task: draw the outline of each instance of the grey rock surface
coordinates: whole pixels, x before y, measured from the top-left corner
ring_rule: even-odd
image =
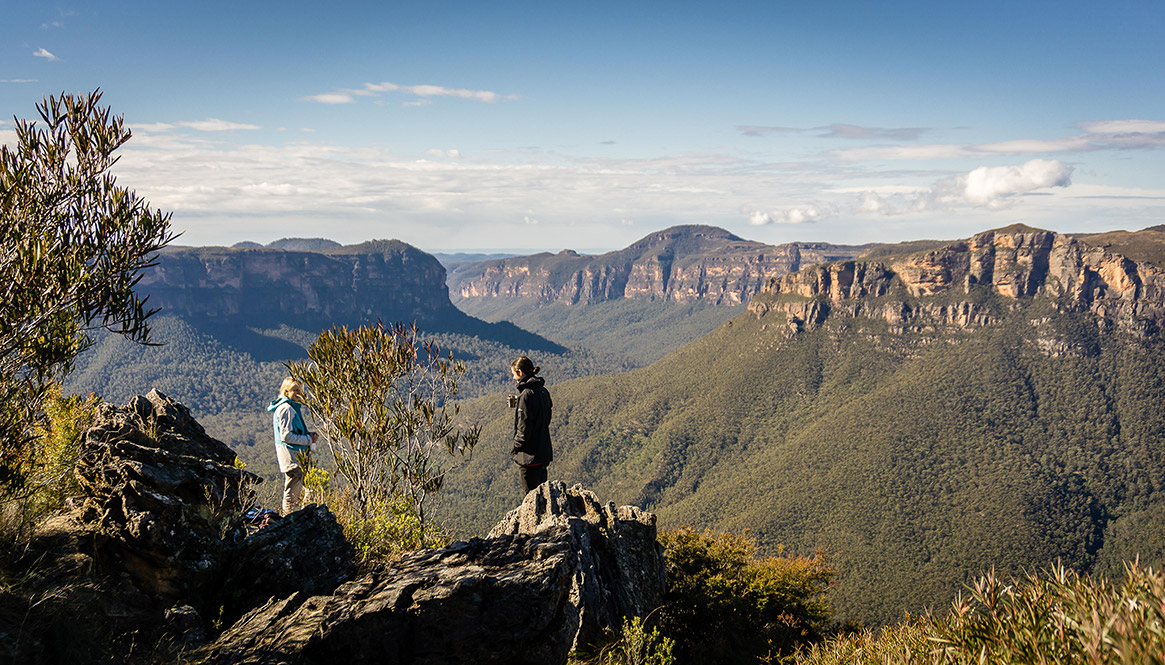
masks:
[[[571,600],[579,614],[579,630],[574,641],[574,648],[583,649],[604,644],[616,637],[624,617],[645,615],[661,604],[665,588],[663,551],[658,542],[655,515],[631,506],[616,507],[613,503],[602,503],[594,493],[577,485],[568,489],[561,480],[542,484],[527,495],[521,505],[512,511],[491,530],[490,537],[521,534],[535,535],[552,531],[564,530],[569,534],[576,562],[571,587]]]
[[[578,615],[569,595],[577,561],[568,532],[556,529],[536,536],[512,536],[455,543],[446,548],[413,552],[390,566],[343,585],[332,595],[311,597],[301,593],[274,600],[244,616],[195,659],[203,665],[249,665],[293,663],[301,665],[441,664],[445,663],[531,665],[565,662],[577,629]]]

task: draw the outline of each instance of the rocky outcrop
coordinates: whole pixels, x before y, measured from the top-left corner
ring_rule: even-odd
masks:
[[[828,315],[884,319],[894,331],[917,330],[939,326],[972,327],[995,324],[1016,302],[1043,297],[1070,311],[1093,313],[1101,327],[1117,329],[1142,337],[1157,332],[1165,321],[1165,271],[1151,263],[1134,261],[1070,236],[1018,226],[983,233],[938,249],[879,261],[843,261],[770,279],[748,308],[759,317],[771,312],[782,312],[793,330],[820,325]]]
[[[409,553],[392,566],[344,584],[333,595],[309,597],[302,593],[275,600],[245,616],[196,658],[203,665],[250,665],[292,663],[304,665],[406,663],[418,664],[483,663],[540,665],[565,662],[579,621],[570,602],[570,584],[577,560],[568,534],[562,530],[537,536],[518,536],[456,543],[446,548]]]
[[[596,256],[584,256],[572,251],[461,264],[449,272],[451,294],[460,298],[522,298],[544,303],[594,303],[624,298],[688,302],[700,300],[718,304],[745,304],[772,277],[800,269],[804,265],[854,257],[864,248],[828,245],[823,243],[794,243],[776,246],[745,240],[719,228],[704,226],[677,226],[648,236],[625,249]]]
[[[361,245],[298,251],[269,248],[173,248],[160,253],[156,268],[145,272],[138,288],[149,297],[149,304],[173,315],[223,323],[242,323],[255,326],[277,326],[281,323],[298,322],[302,327],[378,320],[393,321],[430,320],[454,309],[449,299],[444,267],[433,257],[400,241],[372,241]]]
[[[96,424],[84,434],[77,471],[85,497],[80,509],[80,522],[94,526],[105,544],[99,551],[100,568],[123,573],[139,588],[165,602],[185,602],[204,608],[212,604],[209,593],[230,549],[225,541],[235,520],[253,500],[251,486],[259,478],[234,466],[235,454],[225,444],[207,435],[185,407],[154,390],[146,396],[134,397],[122,410],[106,403],[99,406]]]
[[[570,601],[579,615],[579,628],[573,642],[576,649],[607,643],[619,632],[624,617],[646,615],[661,604],[664,591],[664,564],[662,548],[656,540],[655,516],[632,506],[617,507],[612,503],[602,504],[595,494],[577,485],[567,489],[564,483],[556,481],[544,484],[527,494],[522,504],[510,513],[490,531],[490,537],[524,534],[534,535],[566,529],[574,544],[572,551],[577,559],[571,584]]]
[[[84,433],[76,473],[84,495],[73,500],[71,509],[39,524],[19,565],[37,570],[44,588],[34,592],[66,609],[54,609],[52,602],[28,601],[27,625],[40,627],[40,631],[7,631],[0,618],[0,654],[10,651],[19,662],[141,662],[139,655],[102,656],[102,649],[117,653],[135,646],[206,642],[215,622],[228,621],[277,595],[283,596],[301,588],[327,594],[350,577],[353,567],[352,552],[333,516],[324,508],[305,509],[247,539],[240,517],[254,501],[252,486],[259,478],[235,466],[235,454],[223,443],[209,436],[184,406],[154,390],[130,400],[124,408],[100,404],[93,425]],[[77,642],[81,647],[73,657],[66,642]],[[60,617],[62,610],[83,614],[79,617]]]
[[[614,639],[626,616],[647,614],[662,602],[664,565],[653,516],[630,506],[603,505],[592,492],[553,481],[532,492],[484,538],[455,543],[445,548],[410,553],[388,566],[339,587],[333,595],[311,597],[304,592],[273,600],[243,617],[197,657],[202,665],[300,663],[307,665],[340,662],[350,665],[380,663],[563,664],[571,651]]]

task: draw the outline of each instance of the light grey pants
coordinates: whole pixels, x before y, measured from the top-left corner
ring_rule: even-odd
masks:
[[[295,511],[300,509],[304,491],[304,475],[303,470],[297,466],[284,473],[285,478],[282,505],[282,514],[285,516]]]

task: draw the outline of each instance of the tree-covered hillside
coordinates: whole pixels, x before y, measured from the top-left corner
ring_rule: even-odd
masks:
[[[250,470],[273,479],[277,474],[272,446],[271,418],[265,409],[287,372],[283,362],[306,358],[306,349],[320,333],[284,325],[275,329],[243,328],[193,324],[182,318],[161,313],[150,320],[159,346],[142,347],[114,335],[99,336],[94,346],[78,358],[75,371],[66,379],[66,391],[79,394],[96,392],[106,401],[121,405],[131,397],[155,388],[185,404],[211,435],[231,445]],[[508,365],[518,355],[528,353],[542,357],[544,366],[557,375],[575,377],[628,369],[617,357],[568,350],[562,353],[539,352],[463,334],[445,332],[426,335],[466,364],[466,373],[460,386],[462,398],[503,391],[510,385]]]
[[[542,304],[528,299],[494,298],[454,298],[454,303],[469,315],[491,322],[506,321],[567,346],[615,355],[636,367],[648,365],[674,350],[710,332],[741,312],[745,307],[723,304],[718,305],[702,301],[682,302],[623,299],[584,304],[568,305],[559,302]]]
[[[1052,298],[1006,299],[984,294],[976,305],[993,317],[991,325],[902,330],[881,319],[834,316],[796,333],[784,316],[745,314],[649,367],[624,374],[559,383],[547,374],[554,401],[552,479],[579,482],[618,503],[634,502],[657,512],[664,527],[686,524],[736,531],[748,529],[769,552],[783,545],[799,553],[821,548],[834,553],[843,576],[833,597],[842,617],[877,623],[899,619],[903,612],[944,606],[970,578],[991,569],[1010,574],[1060,561],[1077,570],[1117,572],[1121,561],[1139,555],[1143,563],[1165,564],[1165,381],[1165,346],[1157,336],[1139,338],[1101,330],[1093,313],[1071,311]],[[486,426],[473,462],[447,481],[441,516],[463,534],[479,533],[508,507],[517,493],[516,472],[507,457],[511,418],[502,398],[490,397],[472,403],[469,416]],[[1049,348],[1048,339],[1070,339],[1069,346]]]

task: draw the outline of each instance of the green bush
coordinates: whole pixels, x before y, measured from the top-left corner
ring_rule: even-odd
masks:
[[[832,613],[823,596],[837,573],[824,553],[818,552],[811,557],[758,556],[756,544],[746,536],[727,533],[700,532],[687,526],[660,535],[665,552],[668,586],[663,607],[658,612],[658,630],[676,640],[676,658],[683,663],[755,663],[759,660],[775,660],[794,651],[799,646],[819,639],[827,626]]]
[[[449,355],[443,356],[434,341],[422,339],[416,327],[375,325],[349,329],[343,326],[324,332],[308,350],[308,361],[288,363],[291,375],[302,382],[308,391],[305,403],[320,428],[330,454],[328,461],[336,479],[315,499],[328,503],[366,563],[405,549],[440,544],[444,539],[426,516],[426,502],[443,487],[447,460],[469,453],[478,440],[479,428],[457,424],[458,406],[450,402],[456,395],[464,367]]]
[[[29,444],[7,463],[23,478],[22,488],[4,498],[0,528],[6,541],[15,542],[21,539],[33,525],[48,514],[63,507],[66,499],[79,491],[74,469],[79,453],[82,434],[92,424],[99,399],[93,395],[84,398],[77,396],[62,396],[59,384],[47,385],[43,408],[43,418],[35,428]]]
[[[1128,563],[1123,580],[1116,584],[1105,578],[1082,577],[1059,565],[1042,576],[1030,575],[1022,579],[1003,581],[993,573],[976,580],[967,596],[955,601],[948,616],[917,619],[888,628],[878,636],[869,631],[839,637],[804,651],[795,661],[800,665],[911,663],[947,665],[1042,663],[1125,665],[1159,664],[1165,662],[1165,575]]]

